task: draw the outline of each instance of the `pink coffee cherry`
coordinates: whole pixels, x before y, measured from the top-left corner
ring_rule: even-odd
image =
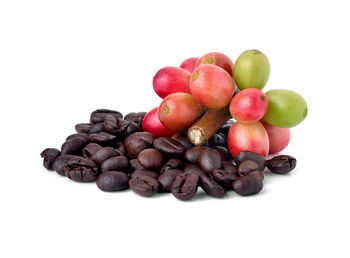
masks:
[[[192,73],[195,68],[196,64],[196,63],[198,59],[197,57],[192,57],[190,58],[189,58],[185,60],[181,63],[180,68],[184,69],[191,73]]]
[[[262,120],[261,122],[265,128],[267,132],[269,139],[269,152],[270,154],[277,153],[281,151],[287,147],[290,141],[290,129],[288,128],[282,128],[274,126],[273,126]]]

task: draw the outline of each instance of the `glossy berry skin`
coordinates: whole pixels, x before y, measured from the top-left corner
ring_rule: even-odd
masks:
[[[203,112],[203,108],[199,102],[190,94],[186,93],[174,93],[167,96],[160,105],[158,112],[159,119],[166,127],[175,132],[183,132],[193,124],[201,116]]]
[[[237,122],[232,125],[229,131],[228,138],[227,140],[229,149],[232,156],[235,157],[239,152],[244,150],[254,152],[259,154],[265,157],[269,154],[269,140],[268,135],[264,127],[260,122],[244,123]]]
[[[190,86],[191,94],[203,105],[208,108],[215,109],[222,108],[229,104],[233,95],[235,88],[234,82],[231,76],[223,69],[217,66],[208,64],[198,66],[193,72],[190,82]]]
[[[168,137],[174,134],[174,132],[173,132],[164,126],[160,121],[158,117],[158,107],[155,107],[145,115],[145,116],[142,123],[142,129],[143,131],[152,133],[155,137]]]
[[[212,52],[206,54],[197,60],[196,67],[197,67],[203,64],[210,64],[218,66],[222,68],[227,71],[230,75],[232,78],[233,74],[234,64],[230,58],[224,54],[219,52]]]
[[[233,118],[240,122],[245,123],[255,122],[260,120],[265,114],[267,110],[268,106],[268,101],[266,96],[263,92],[258,89],[254,88],[248,88],[237,93],[232,100],[229,109],[231,114]]]
[[[180,68],[181,68],[191,73],[192,73],[195,68],[197,60],[198,60],[198,57],[193,57],[189,58],[185,60],[181,63]]]
[[[285,149],[288,145],[290,141],[290,129],[288,128],[282,128],[273,126],[269,124],[262,120],[261,122],[266,130],[267,133],[269,138],[269,154],[272,154],[277,153]]]
[[[167,96],[172,93],[179,92],[183,92],[190,93],[189,87],[189,83],[191,75],[189,72],[181,68],[175,67],[164,67],[157,72],[153,79],[153,88],[156,93],[163,99]]]

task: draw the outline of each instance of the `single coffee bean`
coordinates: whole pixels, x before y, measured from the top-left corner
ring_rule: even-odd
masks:
[[[112,115],[107,115],[104,120],[104,127],[107,132],[112,134],[115,135],[120,134],[121,132],[121,120]]]
[[[184,146],[185,150],[186,151],[191,148],[194,147],[194,146],[190,140],[189,139],[187,135],[188,134],[179,133],[177,133],[173,135],[172,134],[171,138],[176,140],[182,144]]]
[[[146,168],[141,165],[138,161],[137,159],[132,159],[131,158],[130,163],[132,170],[145,170]]]
[[[239,166],[241,162],[245,161],[246,160],[250,160],[254,161],[259,165],[260,171],[263,171],[265,167],[265,163],[266,163],[264,156],[261,155],[253,152],[247,151],[240,151],[239,154],[234,157],[235,162],[237,166]]]
[[[76,124],[75,127],[76,132],[78,133],[82,133],[86,134],[89,133],[90,130],[92,126],[92,124],[88,123],[79,123],[81,124]]]
[[[138,158],[139,163],[147,169],[158,171],[160,170],[163,164],[163,157],[160,151],[159,151],[155,149],[144,149],[138,154]]]
[[[198,163],[198,159],[200,154],[205,150],[210,149],[209,147],[203,146],[196,146],[198,147],[193,147],[187,150],[185,154],[185,159],[190,162],[196,164]]]
[[[209,147],[220,146],[226,146],[227,144],[227,140],[225,135],[223,134],[219,134],[217,133],[213,135],[208,141],[208,145]]]
[[[103,191],[109,192],[123,190],[123,189],[127,189],[128,187],[129,176],[126,174],[122,172],[118,171],[108,171],[99,175],[96,182],[98,187]]]
[[[222,163],[222,169],[230,173],[230,174],[234,174],[238,177],[239,176],[238,173],[238,168],[230,162],[224,161]]]
[[[130,166],[129,159],[123,156],[114,156],[116,157],[111,157],[105,160],[101,165],[101,172],[103,173],[107,171],[121,171],[125,173],[131,172],[130,171]]]
[[[211,174],[213,170],[221,168],[222,164],[222,162],[220,154],[218,151],[211,149],[206,149],[208,150],[204,150],[199,156],[198,161],[199,166],[208,174]]]
[[[88,182],[95,181],[97,177],[98,173],[98,168],[94,162],[87,158],[79,157],[76,157],[69,159],[66,163],[64,167],[64,172],[67,177],[74,181],[81,182]]]
[[[129,181],[129,185],[130,189],[134,191],[136,193],[142,196],[148,197],[152,196],[156,193],[158,192],[159,185],[159,181],[158,183],[157,179],[147,176],[138,176],[140,177],[135,177],[130,179]]]
[[[264,173],[258,170],[256,170],[254,171],[249,173],[250,176],[254,176],[258,178],[259,180],[263,181],[264,179]]]
[[[127,156],[126,153],[126,151],[124,145],[122,141],[119,141],[115,143],[114,148],[119,152],[121,156]]]
[[[225,161],[232,161],[233,159],[230,153],[227,148],[226,148],[222,146],[214,146],[213,149],[219,152],[222,160]]]
[[[280,156],[275,156],[275,157],[267,161],[266,164],[267,168],[274,173],[281,174],[286,174],[292,171],[296,166],[296,162],[297,162],[295,158],[291,156],[287,155],[278,155]]]
[[[235,192],[242,196],[246,196],[256,194],[260,192],[262,190],[263,186],[263,182],[255,176],[253,176],[249,174],[249,175],[244,176],[239,178],[232,183],[232,187]]]
[[[40,154],[43,159],[44,157],[43,164],[43,165],[46,169],[51,170],[53,169],[53,165],[56,158],[60,156],[61,152],[57,149],[53,148],[48,148],[43,151],[42,150],[41,154]]]
[[[182,170],[174,169],[169,169],[162,173],[158,178],[158,179],[160,186],[161,191],[166,192],[171,192],[171,188],[175,180],[178,175],[183,174],[183,172]]]
[[[153,142],[154,138],[153,134],[152,134],[148,132],[136,132],[136,133],[129,135],[124,141],[124,145],[128,155],[131,158],[136,158],[141,151],[146,148],[150,147]]]
[[[89,135],[89,140],[94,143],[99,143],[97,144],[104,145],[111,144],[116,140],[116,136],[110,134],[105,132],[101,132],[99,133],[93,133]]]
[[[153,143],[154,148],[167,155],[170,156],[174,157],[182,155],[185,151],[185,149],[183,145],[181,143],[174,139],[166,137],[160,137],[156,139],[155,139]]]
[[[64,171],[64,167],[69,159],[73,158],[77,158],[80,156],[72,155],[62,155],[58,157],[57,157],[53,164],[53,170],[55,170],[59,175],[64,176],[65,176]]]
[[[118,151],[111,147],[104,147],[99,150],[90,157],[91,160],[97,164],[101,164],[100,165],[106,160],[112,157],[119,156],[120,156],[120,153]]]
[[[97,123],[92,126],[88,133],[89,134],[91,134],[103,132],[105,131],[105,127],[103,122],[99,122],[101,123]]]
[[[136,132],[140,132],[141,130],[141,128],[137,123],[125,120],[120,119],[121,121],[121,127],[122,137],[123,139],[128,136]]]
[[[135,171],[131,173],[131,178],[138,177],[147,176],[157,179],[159,175],[155,172],[151,170],[135,170]]]
[[[160,172],[160,174],[161,174],[168,170],[173,169],[181,169],[182,167],[182,161],[179,159],[171,159],[167,161],[164,165]]]
[[[230,129],[234,122],[232,120],[228,120],[218,131],[217,133],[221,133],[227,136]]]
[[[195,174],[191,173],[184,173],[182,174],[177,176],[171,188],[172,193],[177,199],[182,200],[189,200],[193,198],[196,195],[199,181],[199,176]]]
[[[89,158],[99,150],[103,148],[99,145],[95,143],[90,143],[88,144],[84,147],[82,153],[83,151],[83,157],[88,158]]]
[[[66,138],[66,141],[70,140],[74,138],[79,137],[85,139],[87,141],[89,141],[89,135],[84,133],[78,133],[70,135]]]
[[[214,197],[220,198],[224,196],[225,196],[226,192],[225,189],[213,180],[198,166],[194,164],[186,164],[184,170],[185,173],[190,173],[195,174],[199,176],[199,184],[204,191],[208,194]]]
[[[108,115],[112,115],[116,117],[117,118],[122,118],[122,114],[120,112],[106,109],[100,109],[93,111],[90,116],[90,122],[93,123],[97,123],[104,122],[105,117]]]
[[[74,139],[69,140],[62,144],[61,149],[61,154],[63,155],[72,154],[81,155],[82,153],[83,148],[85,147],[88,142],[86,139],[78,137],[72,138]]]
[[[134,112],[127,114],[124,118],[125,120],[136,123],[141,129],[142,125],[142,122],[144,118],[144,116],[148,113],[144,112],[139,112],[135,113]]]
[[[228,171],[221,169],[215,169],[212,174],[214,180],[222,186],[227,190],[232,189],[232,182],[239,178],[238,177],[237,174],[229,173]]]
[[[238,172],[239,176],[244,176],[252,172],[256,171],[260,171],[260,167],[259,166],[255,161],[250,160],[246,160],[242,162],[241,162],[239,166],[238,167]]]

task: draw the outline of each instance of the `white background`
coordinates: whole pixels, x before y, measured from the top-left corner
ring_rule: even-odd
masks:
[[[0,257],[243,257],[349,257],[350,214],[349,209],[350,184],[349,153],[349,31],[350,17],[346,1],[92,1],[26,1],[0,1],[0,47],[1,131],[0,154],[1,159],[0,198]],[[178,66],[186,57],[199,56],[212,51],[219,51],[227,54],[235,61],[240,53],[251,48],[259,49],[267,55],[271,64],[271,75],[265,90],[276,88],[291,89],[301,94],[308,101],[309,113],[307,119],[300,125],[292,129],[291,143],[284,153],[293,155],[298,159],[297,169],[288,176],[266,175],[264,190],[259,195],[243,198],[231,192],[223,199],[214,199],[201,194],[190,202],[177,201],[172,195],[161,195],[144,199],[130,191],[111,193],[101,192],[94,183],[76,183],[44,169],[39,154],[46,147],[60,147],[66,136],[74,132],[74,124],[88,121],[90,112],[97,108],[116,109],[124,113],[135,111],[147,111],[159,104],[161,99],[152,91],[152,76],[163,66]]]

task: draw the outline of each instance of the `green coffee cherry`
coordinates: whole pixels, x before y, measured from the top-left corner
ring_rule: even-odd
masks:
[[[263,53],[258,50],[247,50],[240,55],[236,61],[234,68],[234,79],[237,87],[241,90],[248,88],[257,88],[261,90],[266,84],[268,80],[270,72],[270,66],[269,62],[267,58]]]
[[[282,89],[276,89],[274,90],[269,90],[266,94],[268,101],[268,108],[266,113],[263,119],[268,123],[274,126],[286,128],[294,127],[300,123],[306,118],[308,110],[307,108],[307,104],[303,97],[294,91]]]

